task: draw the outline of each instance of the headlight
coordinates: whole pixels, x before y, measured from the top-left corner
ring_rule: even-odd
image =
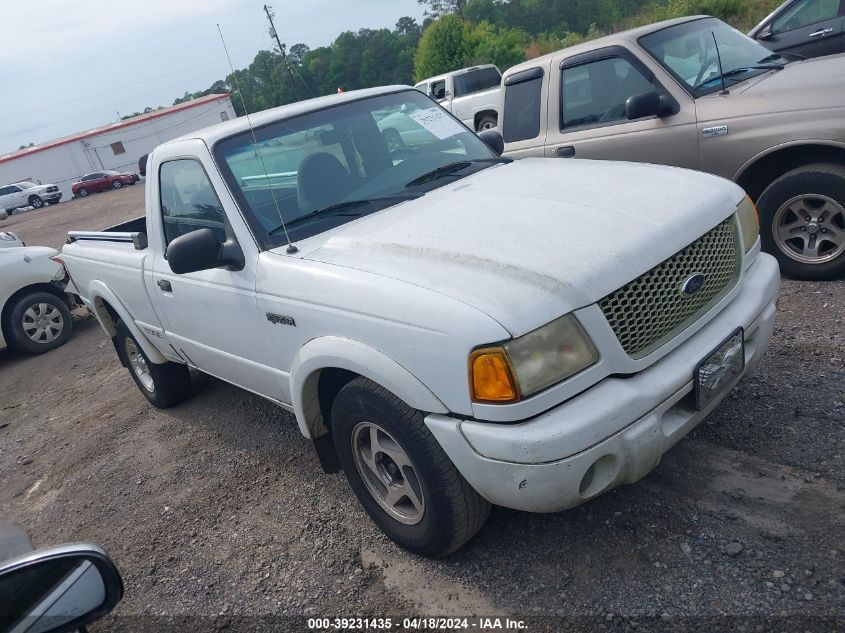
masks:
[[[737,216],[742,236],[744,251],[747,254],[753,247],[757,241],[759,234],[759,219],[757,210],[754,204],[747,195],[737,207]]]
[[[527,397],[563,380],[597,362],[598,354],[593,344],[575,317],[567,315],[503,345],[476,350],[470,357],[470,374],[473,400],[477,402],[494,403],[516,402],[521,397]]]

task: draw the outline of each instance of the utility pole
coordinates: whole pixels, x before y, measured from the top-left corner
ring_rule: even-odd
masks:
[[[266,3],[263,8],[270,23],[270,34],[276,39],[281,57],[290,80],[291,85],[298,101],[302,99],[300,94],[286,55],[285,47],[281,42],[274,24],[271,12]]]

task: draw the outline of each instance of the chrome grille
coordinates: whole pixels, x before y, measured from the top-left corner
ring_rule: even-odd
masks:
[[[646,273],[601,300],[599,305],[625,351],[633,358],[644,357],[687,326],[730,291],[739,276],[741,259],[739,239],[735,219],[731,216],[702,237]],[[706,280],[702,289],[691,297],[681,291],[684,282],[696,273],[703,274]]]

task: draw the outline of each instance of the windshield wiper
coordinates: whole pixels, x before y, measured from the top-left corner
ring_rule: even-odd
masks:
[[[496,164],[502,164],[512,162],[511,159],[498,157],[498,158],[473,159],[456,161],[442,166],[425,173],[406,184],[404,188],[409,188],[424,184],[439,179],[443,177],[452,175],[475,164],[481,163]]]
[[[723,78],[729,78],[746,72],[750,70],[783,70],[785,65],[772,63],[773,64],[763,64],[740,67],[731,70],[724,73],[715,75],[701,82],[693,87],[695,91],[715,81],[717,81]]]
[[[796,53],[782,52],[780,53],[773,53],[769,55],[758,61],[758,64],[762,64],[774,61],[779,58],[787,61],[788,63],[790,57],[797,61],[806,60],[806,57]]]
[[[372,210],[379,210],[400,202],[420,198],[423,194],[416,193],[404,193],[394,195],[354,200],[343,201],[314,211],[294,219],[286,224],[288,229],[323,217],[342,215],[352,217],[360,217],[365,213],[344,213],[364,206],[374,207],[380,203],[386,203],[378,209]],[[284,229],[279,225],[268,234],[273,235]]]

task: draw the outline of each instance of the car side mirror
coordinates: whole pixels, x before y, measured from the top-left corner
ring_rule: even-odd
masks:
[[[0,565],[0,595],[3,601],[0,623],[10,625],[9,631],[37,631],[41,633],[59,633],[77,630],[111,612],[123,596],[123,582],[117,568],[103,550],[93,545],[66,545],[53,548],[34,551]]]
[[[175,238],[167,247],[166,257],[172,271],[177,274],[183,274],[218,268],[227,268],[231,270],[242,270],[245,264],[242,250],[234,239],[228,239],[222,243],[210,228],[201,228]]]
[[[504,140],[502,135],[497,129],[488,129],[478,133],[478,137],[498,156],[502,155],[504,151]]]
[[[757,33],[755,39],[760,40],[767,40],[771,38],[774,34],[771,24],[767,25]]]
[[[657,91],[650,91],[633,95],[626,100],[626,118],[633,120],[652,116],[656,116],[661,118],[677,113],[677,107],[671,98],[664,95],[660,95]]]

